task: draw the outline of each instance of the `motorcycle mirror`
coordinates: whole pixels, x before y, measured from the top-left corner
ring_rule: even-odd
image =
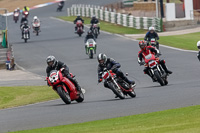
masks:
[[[128,73],[126,73],[126,76],[128,76]]]

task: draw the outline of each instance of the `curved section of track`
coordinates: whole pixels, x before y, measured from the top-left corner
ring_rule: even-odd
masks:
[[[81,86],[86,89],[85,100],[82,104],[73,103],[70,105],[65,105],[60,99],[16,108],[0,110],[0,132],[13,131],[68,124],[87,121],[103,119],[129,115],[156,111],[187,106],[199,104],[199,96],[200,92],[199,85],[199,74],[198,67],[199,63],[195,53],[177,51],[162,47],[161,50],[163,54],[161,57],[166,59],[167,66],[174,72],[169,78],[169,85],[162,87],[157,83],[153,83],[149,77],[143,74],[143,67],[140,67],[137,62],[137,55],[139,48],[136,42],[115,35],[109,34],[101,33],[97,41],[98,46],[97,53],[103,52],[121,63],[123,72],[128,72],[130,76],[129,78],[135,80],[137,84],[136,90],[137,96],[135,99],[128,98],[124,100],[115,99],[113,93],[109,90],[104,88],[102,83],[97,86],[97,63],[96,59],[90,59],[85,54],[83,37],[79,37],[73,33],[75,25],[49,18],[56,16],[66,15],[66,12],[59,13],[55,12],[57,5],[50,6],[31,11],[30,18],[36,15],[42,20],[41,33],[38,37],[31,33],[31,39],[25,44],[21,38],[21,34],[18,23],[17,25],[9,18],[10,32],[9,36],[13,45],[17,63],[29,71],[42,76],[46,76],[45,72],[46,64],[45,60],[48,55],[55,55],[58,59],[67,63],[71,72],[75,74]],[[97,4],[104,4],[104,2],[109,0],[100,1],[94,0],[70,0],[65,4],[69,6],[74,3],[79,2],[85,3],[92,1]]]

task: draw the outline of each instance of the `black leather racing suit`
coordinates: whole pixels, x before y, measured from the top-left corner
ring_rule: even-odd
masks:
[[[46,69],[47,77],[51,76],[50,75],[50,72],[53,70],[60,70],[61,68],[65,68],[62,72],[66,78],[67,77],[70,81],[72,81],[76,87],[78,91],[81,91],[81,88],[76,80],[77,79],[72,78],[69,72],[69,67],[68,69],[67,65],[60,61],[56,61],[55,65],[53,67],[49,66],[48,65]]]
[[[157,33],[156,32],[150,33],[152,32],[148,31],[145,36],[144,40],[148,41],[147,45],[149,45],[149,43],[153,37],[154,38],[156,39],[156,43],[157,49],[159,49],[159,42],[157,40],[159,40],[159,37]]]
[[[98,82],[101,78],[102,80],[102,74],[105,67],[107,70],[112,70],[117,76],[121,78],[129,84],[135,84],[135,83],[134,81],[130,81],[123,73],[119,68],[121,67],[120,63],[116,62],[114,59],[110,58],[108,58],[104,66],[103,66],[99,64],[98,67]],[[105,80],[104,85],[106,88],[109,88],[108,84]]]
[[[92,18],[90,22],[91,24],[90,30],[92,30],[93,26],[93,24],[98,24],[99,22],[100,21],[96,18]],[[98,25],[98,33],[100,33],[100,27]]]

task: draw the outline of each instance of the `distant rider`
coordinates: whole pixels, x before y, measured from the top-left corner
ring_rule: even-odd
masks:
[[[197,47],[199,51],[197,54],[197,58],[198,58],[200,62],[200,41],[197,42]]]
[[[120,63],[116,62],[113,58],[106,58],[108,57],[104,54],[100,53],[97,57],[98,63],[99,61],[98,70],[98,82],[102,82],[102,74],[104,70],[104,69],[111,70],[113,70],[111,71],[117,75],[117,76],[121,78],[130,85],[130,87],[137,85],[135,83],[135,82],[128,79],[119,68],[121,67]],[[104,85],[107,88],[109,88],[108,84],[105,80]]]
[[[94,35],[90,29],[87,33],[87,35],[86,35],[84,43],[86,43],[88,39],[93,39],[96,43],[96,39]],[[86,54],[88,54],[87,46],[85,45]],[[96,46],[95,48],[95,55],[96,53]]]
[[[81,17],[80,15],[80,14],[76,16],[78,17],[74,20],[74,24],[78,23],[76,22],[78,21],[82,21],[80,22],[84,23],[84,21]],[[75,26],[75,32],[77,32],[77,26]],[[82,28],[84,31],[84,25],[82,23]]]
[[[26,6],[24,6],[23,11],[24,13],[24,11],[28,11],[29,13],[30,8]]]
[[[149,30],[146,34],[144,40],[149,42],[148,43],[147,45],[149,45],[149,43],[153,37],[154,38],[156,39],[156,48],[159,49],[159,44],[157,40],[159,40],[159,36],[158,35],[155,31],[155,28],[153,27],[149,27]]]
[[[27,21],[24,21],[21,27],[22,33],[22,40],[24,37],[24,29],[28,29],[27,28],[29,29],[28,31],[28,35],[30,39],[30,34],[29,30],[30,30],[30,26],[29,26]]]
[[[21,19],[21,23],[20,28],[26,20],[27,24],[28,22],[28,20],[25,16],[24,14]]]
[[[93,15],[91,21],[90,20],[91,25],[90,30],[92,30],[94,24],[98,24],[99,22],[99,20],[95,17],[97,16]],[[98,25],[97,29],[98,27],[98,34],[100,34],[100,27]]]
[[[69,72],[69,67],[68,69],[67,65],[60,61],[56,60],[57,59],[53,56],[48,56],[46,60],[47,64],[48,65],[46,69],[47,77],[51,76],[50,75],[50,72],[53,70],[61,70],[59,69],[64,68],[64,70],[62,72],[66,78],[68,78],[72,83],[73,81],[73,83],[78,91],[80,92],[81,90],[81,88],[76,80],[77,79],[72,78]]]
[[[152,55],[158,56],[157,54],[157,50],[152,46],[147,46],[147,42],[143,40],[139,42],[139,46],[141,50],[139,51],[138,56],[138,62],[140,65],[144,65],[146,63],[141,60],[145,59],[146,58],[144,57],[150,54],[154,54]],[[165,71],[166,73],[171,74],[172,74],[172,71],[168,70],[165,64],[165,60],[159,60],[158,62],[160,63],[162,67]],[[149,75],[152,79],[154,82],[153,76],[152,78],[149,72],[149,67],[145,67],[145,69],[143,70],[145,74]]]
[[[40,25],[40,19],[36,16],[34,16],[32,23],[34,24],[35,23],[39,23]],[[33,28],[34,28],[34,27],[33,26]],[[40,30],[40,27],[39,28]]]

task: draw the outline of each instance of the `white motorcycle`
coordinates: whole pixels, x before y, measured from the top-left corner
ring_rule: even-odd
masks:
[[[92,59],[94,54],[96,54],[96,50],[97,46],[96,41],[95,43],[94,39],[88,39],[85,45],[86,54],[90,57],[88,58],[91,58]]]
[[[34,34],[35,32],[37,37],[38,36],[40,31],[40,22],[37,21],[32,23],[33,30]]]

